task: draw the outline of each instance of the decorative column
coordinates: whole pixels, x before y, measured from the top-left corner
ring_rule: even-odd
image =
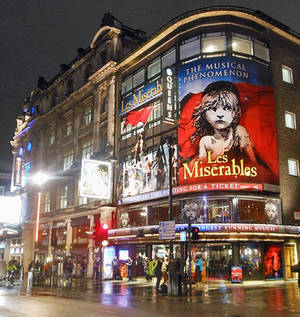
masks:
[[[88,266],[87,275],[89,278],[93,278],[93,263],[94,261],[93,256],[94,244],[93,239],[89,239],[88,244]],[[94,215],[89,215],[88,217],[90,220],[90,232],[94,231],[93,230],[94,224]]]
[[[71,219],[66,219],[67,230],[66,239],[66,256],[67,256],[71,255],[70,250],[72,242],[72,232]]]
[[[116,108],[115,101],[115,76],[112,76],[112,78],[109,85],[108,104],[108,123],[107,127],[109,127],[107,130],[107,148],[111,150],[112,151],[111,155],[113,154],[114,142],[115,121],[115,106]]]
[[[49,222],[48,225],[48,231],[49,229],[48,238],[48,259],[49,257],[50,261],[51,261],[55,260],[53,259],[52,248],[51,244],[52,238],[52,234],[53,222]]]

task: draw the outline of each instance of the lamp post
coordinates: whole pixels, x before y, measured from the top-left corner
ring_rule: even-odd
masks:
[[[34,264],[36,261],[36,250],[38,242],[39,232],[40,211],[41,207],[41,199],[42,195],[41,188],[44,183],[46,183],[49,178],[49,176],[44,173],[40,172],[39,172],[32,177],[32,181],[37,185],[38,185],[39,189],[37,196],[38,200],[37,201],[36,223],[35,230],[34,249]]]

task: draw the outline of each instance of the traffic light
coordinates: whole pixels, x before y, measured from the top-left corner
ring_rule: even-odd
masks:
[[[108,225],[104,223],[105,224],[101,224],[101,222],[98,222],[94,225],[93,236],[96,248],[97,247],[99,247],[107,245],[108,243],[107,238],[108,240]]]
[[[199,228],[197,227],[192,227],[192,234],[191,239],[194,240],[198,240],[199,238]]]

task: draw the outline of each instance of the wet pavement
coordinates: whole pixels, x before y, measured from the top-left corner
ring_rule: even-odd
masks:
[[[154,282],[148,284],[143,280],[130,282],[126,281],[104,281],[101,294],[99,291],[99,285],[91,280],[86,281],[74,281],[71,288],[34,287],[30,292],[26,292],[26,285],[16,287],[9,289],[0,287],[0,317],[5,316],[66,316],[70,314],[74,317],[79,316],[193,316],[226,316],[231,317],[254,316],[300,316],[300,293],[296,281],[245,282],[241,285],[234,285],[220,281],[203,285],[198,288],[194,287],[192,296],[172,296],[155,293]]]

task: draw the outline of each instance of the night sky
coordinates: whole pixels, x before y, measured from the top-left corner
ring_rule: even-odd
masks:
[[[151,0],[147,1],[139,0],[35,0],[0,0],[0,7],[1,71],[0,100],[0,169],[12,169],[12,158],[10,142],[13,137],[16,124],[16,117],[22,113],[23,101],[36,86],[38,77],[43,76],[48,81],[60,71],[60,64],[68,64],[76,55],[77,48],[81,47],[85,48],[89,46],[95,34],[100,27],[104,12],[110,12],[118,19],[128,26],[146,31],[148,36],[157,31],[164,25],[175,17],[192,10],[215,5],[232,5],[246,7],[261,11],[300,33],[300,0],[254,0],[248,1],[236,0],[228,1],[212,0],[208,1],[194,0]]]

